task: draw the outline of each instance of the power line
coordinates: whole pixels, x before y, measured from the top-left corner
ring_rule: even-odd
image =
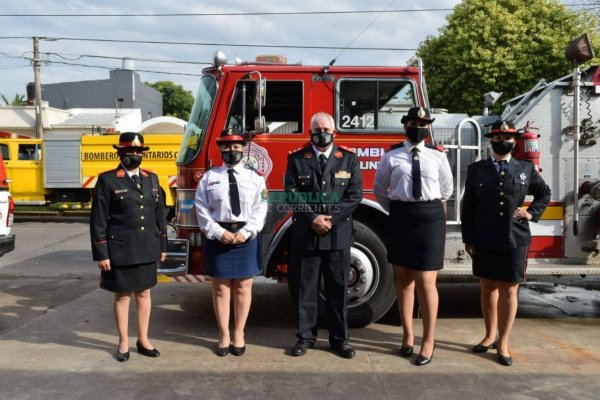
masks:
[[[151,44],[179,45],[198,46],[232,47],[276,48],[312,49],[335,50],[359,50],[382,51],[414,51],[418,49],[414,48],[395,48],[373,47],[351,47],[347,48],[342,46],[313,46],[291,45],[248,44],[216,43],[190,42],[154,41],[140,40],[111,39],[89,38],[59,37],[47,37],[39,39],[54,41],[64,40],[67,41],[86,41],[99,42],[122,43]]]
[[[77,63],[72,63],[57,61],[46,61],[46,63],[51,64],[59,64],[72,66],[76,66],[94,68],[113,70],[116,68],[112,67],[102,66]],[[157,71],[139,69],[135,69],[134,72],[141,72],[158,74],[175,75],[188,76],[192,76],[196,77],[198,76],[202,76],[202,74],[180,73]]]
[[[427,9],[409,9],[379,10],[357,10],[335,11],[325,11],[275,12],[233,12],[211,13],[124,13],[102,14],[55,14],[51,13],[37,14],[0,14],[0,17],[201,17],[224,16],[260,16],[283,15],[329,15],[352,14],[366,14],[389,13],[403,13],[426,12],[445,12],[452,11],[454,8],[429,8]]]
[[[141,58],[126,56],[105,56],[101,55],[81,54],[58,53],[52,52],[45,52],[41,54],[49,56],[55,56],[65,60],[75,61],[84,58],[114,59],[119,60],[127,59],[129,60],[146,62],[161,63],[181,64],[204,65],[212,65],[212,62],[184,61],[179,60],[159,59]],[[70,58],[66,56],[72,56],[75,58]]]

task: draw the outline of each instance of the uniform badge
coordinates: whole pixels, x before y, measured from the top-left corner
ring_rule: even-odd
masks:
[[[313,153],[311,152],[305,152],[304,154],[304,158],[307,159],[311,159],[313,155]]]
[[[519,178],[520,178],[522,182],[526,182],[525,181],[527,177],[525,173],[521,173],[519,176]]]
[[[504,132],[504,131],[508,131],[510,129],[507,123],[505,122],[501,125],[500,130]]]
[[[138,135],[135,135],[133,142],[132,140],[132,145],[135,147],[142,147],[141,142],[139,139]]]
[[[334,154],[334,157],[339,159],[340,158],[344,157],[343,156],[342,152],[338,151],[337,150]]]
[[[266,189],[261,192],[261,198],[262,200],[267,201],[269,197],[269,193],[267,189]]]
[[[124,170],[120,169],[121,170],[118,170],[116,174],[118,178],[123,178],[125,175],[126,174]]]
[[[419,118],[424,118],[426,114],[423,108],[419,107],[418,113],[417,114]]]

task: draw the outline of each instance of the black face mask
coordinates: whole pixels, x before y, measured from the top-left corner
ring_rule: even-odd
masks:
[[[141,155],[124,153],[120,157],[121,162],[125,168],[132,170],[140,166],[143,156]]]
[[[502,141],[492,141],[491,144],[493,152],[499,155],[505,155],[511,152],[514,146],[514,142]]]
[[[429,133],[429,129],[427,128],[410,126],[406,128],[406,134],[409,139],[413,144],[417,144],[421,142],[426,138]]]
[[[227,151],[222,151],[221,154],[222,158],[225,163],[230,165],[234,165],[238,163],[242,160],[243,156],[243,152],[242,151],[234,150],[229,150]]]
[[[322,148],[326,147],[332,143],[333,141],[333,134],[329,132],[319,131],[321,132],[316,132],[311,134],[311,142],[316,146],[320,148]]]

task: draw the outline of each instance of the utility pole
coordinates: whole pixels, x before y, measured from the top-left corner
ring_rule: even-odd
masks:
[[[36,130],[36,138],[41,138],[43,133],[42,128],[42,123],[41,96],[42,98],[41,89],[40,64],[39,47],[39,37],[33,37],[33,55],[34,73],[35,95],[35,108]]]

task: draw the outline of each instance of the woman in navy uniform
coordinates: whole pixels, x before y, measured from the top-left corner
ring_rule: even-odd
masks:
[[[374,186],[374,193],[378,201],[385,210],[389,211],[388,226],[388,259],[396,267],[396,289],[403,330],[403,339],[400,351],[400,356],[407,357],[413,354],[414,338],[412,317],[414,305],[415,288],[422,316],[423,324],[423,337],[420,351],[415,360],[415,365],[425,365],[431,362],[435,348],[434,334],[439,301],[436,283],[437,271],[443,268],[446,227],[446,219],[444,202],[453,194],[453,177],[447,158],[441,147],[431,148],[425,146],[424,140],[429,134],[433,120],[428,110],[420,107],[412,107],[401,121],[405,125],[406,139],[402,144],[385,153],[378,166]]]
[[[496,121],[485,137],[491,137],[491,157],[469,165],[465,186],[462,209],[462,235],[466,250],[473,260],[473,274],[480,278],[481,292],[481,305],[486,331],[484,339],[471,350],[476,353],[483,353],[491,349],[497,348],[497,360],[502,365],[509,366],[513,363],[509,350],[509,338],[516,315],[518,303],[517,295],[519,284],[525,281],[528,247],[531,242],[529,221],[538,221],[550,200],[550,190],[531,162],[512,158],[511,154],[518,132],[511,121]],[[526,209],[522,207],[527,194],[533,195],[533,201]]]
[[[118,146],[114,145],[121,161],[116,169],[100,174],[93,195],[90,224],[93,257],[98,263],[101,273],[100,286],[104,289],[115,293],[114,309],[119,337],[119,345],[117,351],[117,360],[122,362],[129,359],[128,328],[128,319],[130,298],[133,292],[136,298],[138,338],[136,346],[139,353],[151,357],[157,357],[160,353],[151,344],[148,338],[148,332],[151,307],[150,289],[157,284],[157,260],[165,260],[167,244],[164,199],[156,175],[139,167],[143,158],[143,152],[150,149],[144,145],[143,134],[132,132],[125,132],[120,135]]]
[[[219,329],[219,338],[216,353],[220,356],[225,356],[230,352],[238,357],[245,353],[244,329],[250,309],[253,278],[260,270],[260,257],[257,236],[263,227],[268,207],[268,195],[264,178],[248,164],[242,162],[245,138],[229,129],[223,131],[217,141],[224,164],[207,171],[199,182],[196,193],[195,204],[199,226],[206,238],[203,244],[205,263],[205,275],[212,277],[213,305]],[[234,318],[235,324],[232,342],[229,329],[230,303],[232,295],[234,306]]]

